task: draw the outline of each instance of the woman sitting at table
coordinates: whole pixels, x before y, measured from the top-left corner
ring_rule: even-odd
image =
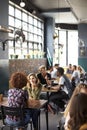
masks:
[[[27,86],[24,87],[23,90],[27,90],[27,91],[29,95],[29,99],[31,99],[31,102],[34,102],[34,100],[38,100],[39,99],[42,88],[42,85],[39,81],[37,77],[34,73],[31,73],[27,76],[28,80]],[[37,109],[31,109],[31,115],[34,127],[34,128],[38,127],[36,126],[37,124],[36,123],[38,119],[39,113],[40,111]],[[36,129],[35,128],[35,130],[36,130]]]
[[[42,85],[39,81],[37,77],[34,73],[30,73],[27,77],[28,78],[28,82],[26,87],[23,88],[23,89],[28,91],[29,97],[31,99],[35,99],[35,100],[39,99],[42,88]]]
[[[28,97],[29,99],[28,94],[26,91],[22,90],[23,87],[26,86],[27,82],[27,77],[24,73],[18,72],[14,72],[16,73],[13,73],[10,80],[10,84],[12,87],[12,89],[9,89],[8,94],[8,103],[9,107],[25,107],[23,108],[27,107]],[[16,125],[23,124],[21,125],[28,123],[30,120],[30,116],[27,111],[23,121],[21,121],[19,117],[12,117],[6,116],[6,122],[9,124],[14,124],[12,125],[18,124]]]

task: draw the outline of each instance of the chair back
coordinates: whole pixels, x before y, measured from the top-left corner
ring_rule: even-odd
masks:
[[[23,120],[24,116],[24,110],[26,109],[19,107],[11,107],[5,106],[1,106],[1,114],[4,126],[5,124],[5,119],[7,115],[9,116],[13,116],[20,117],[20,120]]]

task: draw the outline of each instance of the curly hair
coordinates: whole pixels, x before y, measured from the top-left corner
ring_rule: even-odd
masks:
[[[25,74],[21,72],[16,72],[12,74],[10,80],[10,84],[12,87],[21,89],[22,88],[25,86],[26,86],[28,80],[27,79],[27,78],[26,74]]]

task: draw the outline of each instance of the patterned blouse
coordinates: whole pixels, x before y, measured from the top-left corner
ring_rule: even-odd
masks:
[[[21,89],[13,88],[15,89],[10,89],[8,92],[8,105],[11,107],[26,107],[28,98],[28,95],[27,91],[25,91]],[[17,120],[15,121],[20,120],[16,117],[8,117],[7,115],[7,118],[10,118],[12,120]]]

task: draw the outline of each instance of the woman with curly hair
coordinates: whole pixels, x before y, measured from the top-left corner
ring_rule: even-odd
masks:
[[[27,77],[24,73],[18,72],[16,72],[12,74],[10,80],[10,86],[13,88],[9,89],[8,94],[8,106],[11,107],[21,107],[26,108],[28,104],[27,105],[28,100],[29,96],[28,98],[28,93],[25,91],[21,89],[25,86],[26,86],[27,82]],[[30,116],[31,115],[27,114],[27,110],[26,113],[26,114],[22,122],[19,117],[15,117],[11,116],[9,117],[7,114],[6,118],[6,122],[9,124],[14,124],[12,125],[18,124],[16,125],[23,124],[21,125],[28,123],[30,120]]]

